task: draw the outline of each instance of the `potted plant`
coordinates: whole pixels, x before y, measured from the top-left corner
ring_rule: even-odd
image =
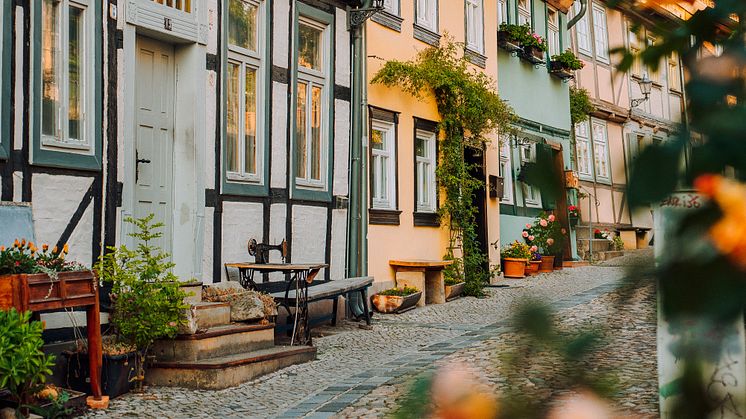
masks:
[[[382,313],[399,313],[415,307],[421,296],[422,292],[416,288],[412,287],[405,287],[401,288],[393,288],[379,292],[371,297],[373,305],[376,309],[378,311]]]
[[[134,356],[132,352],[118,355],[128,357],[122,364],[128,371],[121,371],[119,376],[130,376],[131,369],[130,357],[134,357],[134,371],[130,381],[134,382],[137,390],[141,390],[145,374],[145,357],[149,348],[155,340],[162,338],[174,338],[180,326],[185,322],[185,311],[188,307],[184,302],[186,294],[181,288],[177,278],[171,271],[174,264],[168,261],[169,255],[152,243],[163,235],[159,230],[164,224],[152,222],[155,215],[151,214],[146,217],[138,219],[129,217],[124,220],[134,225],[137,230],[129,235],[138,240],[137,248],[132,250],[123,245],[116,247],[109,247],[107,253],[101,256],[96,268],[102,282],[112,284],[111,297],[113,308],[110,314],[110,321],[115,331],[115,341],[135,348]]]
[[[528,36],[525,36],[521,41],[522,52],[521,57],[533,64],[539,64],[544,62],[544,52],[548,50],[548,46],[546,40],[537,34],[529,31]]]
[[[503,23],[499,26],[498,35],[498,43],[500,47],[511,53],[521,50],[521,42],[530,32],[530,26],[526,25],[520,25]]]
[[[539,273],[539,269],[541,264],[542,256],[538,251],[538,246],[532,246],[531,249],[532,256],[529,262],[527,269],[527,275],[535,275]]]
[[[551,57],[550,66],[550,73],[563,80],[573,78],[573,71],[579,70],[584,67],[584,63],[569,49]]]
[[[130,391],[137,375],[136,366],[136,358],[137,348],[133,345],[117,341],[115,336],[105,336],[102,340],[102,353],[101,386],[102,393],[112,399]],[[85,342],[79,342],[77,350],[61,352],[67,359],[67,379],[66,384],[75,390],[87,393],[91,393],[89,377],[89,365],[87,361],[87,347]]]
[[[531,231],[535,239],[535,243],[541,251],[542,257],[539,272],[543,273],[550,272],[554,269],[557,256],[561,256],[566,237],[566,230],[561,227],[554,214],[541,213],[531,227]]]
[[[574,205],[570,205],[568,208],[569,225],[573,227],[578,225],[580,217],[578,207]]]
[[[449,300],[459,297],[463,293],[465,282],[459,278],[451,277],[444,278],[445,296],[446,301],[451,301]]]
[[[30,406],[35,400],[34,395],[42,389],[48,375],[52,374],[52,368],[54,364],[54,357],[46,354],[41,350],[44,343],[42,338],[43,324],[39,321],[31,321],[31,311],[20,313],[12,307],[9,311],[0,310],[0,389],[7,390],[6,399],[17,412],[27,414]]]
[[[509,278],[521,278],[525,277],[526,267],[531,257],[530,247],[527,244],[516,241],[502,248],[501,253],[503,276]]]

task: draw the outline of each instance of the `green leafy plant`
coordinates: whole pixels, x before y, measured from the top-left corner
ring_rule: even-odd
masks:
[[[66,406],[66,405],[70,399],[70,395],[67,391],[55,388],[46,389],[35,395],[41,403],[47,402],[47,406],[42,406],[32,405],[28,406],[29,410],[45,419],[57,419],[70,417],[74,413],[72,408]]]
[[[571,123],[574,125],[586,121],[591,113],[595,112],[596,108],[591,101],[589,93],[585,88],[570,87],[570,109]]]
[[[112,285],[111,298],[113,302],[113,309],[110,319],[115,328],[118,340],[133,345],[138,349],[137,364],[137,374],[136,379],[140,388],[144,377],[144,368],[143,357],[152,343],[157,339],[176,336],[179,326],[185,322],[185,309],[189,307],[183,302],[186,295],[179,286],[178,279],[171,271],[174,264],[168,261],[170,255],[151,243],[163,235],[159,230],[164,224],[153,222],[154,214],[138,219],[129,217],[124,220],[135,226],[136,231],[129,235],[139,241],[136,250],[130,250],[124,245],[109,248],[107,253],[101,256],[96,269],[101,280]]]
[[[414,287],[406,286],[402,288],[393,288],[382,291],[378,293],[379,295],[390,296],[406,296],[414,294],[420,292],[420,290]]]
[[[398,88],[418,98],[434,97],[441,118],[440,127],[439,163],[436,170],[439,187],[446,193],[438,214],[449,230],[449,247],[444,259],[457,261],[449,271],[451,277],[462,277],[466,283],[465,294],[476,296],[481,295],[490,275],[486,265],[488,259],[478,241],[476,226],[477,209],[474,203],[474,195],[478,189],[484,186],[484,181],[475,178],[472,174],[474,166],[465,162],[465,151],[467,147],[482,152],[488,142],[487,135],[496,131],[506,133],[512,130],[511,123],[515,118],[512,109],[502,101],[495,91],[494,81],[485,74],[471,69],[469,62],[462,57],[463,48],[447,35],[441,45],[425,49],[412,61],[388,61],[373,78],[372,82]]]
[[[502,23],[499,28],[499,31],[506,33],[508,39],[519,44],[523,47],[534,47],[538,48],[542,51],[548,51],[548,45],[546,40],[539,35],[533,32],[533,30],[528,23],[521,25]]]
[[[444,277],[444,285],[449,286],[453,286],[459,284],[463,282],[461,279],[453,277]]]
[[[16,239],[12,247],[6,248],[0,245],[0,275],[9,274],[25,274],[46,273],[52,276],[58,272],[85,270],[86,267],[76,262],[72,262],[65,259],[68,253],[68,244],[64,245],[61,251],[55,246],[51,251],[47,244],[43,244],[40,250],[33,242],[22,239],[20,240]]]
[[[46,354],[41,350],[44,343],[42,336],[43,326],[40,321],[31,321],[31,312],[19,313],[12,307],[9,311],[0,310],[0,389],[5,389],[9,391],[13,400],[21,404],[27,404],[31,398],[42,386],[46,379],[52,372],[51,368],[54,364],[54,357]]]
[[[505,258],[524,259],[529,260],[532,258],[532,254],[528,245],[519,241],[515,241],[508,245],[504,246],[501,250],[501,258]]]
[[[625,249],[624,241],[622,239],[619,235],[615,235],[613,238],[612,247],[613,245],[613,250],[617,251],[621,251]]]
[[[542,255],[552,255],[557,256],[561,255],[566,239],[567,241],[566,231],[556,219],[554,215],[543,212],[536,218],[534,223],[530,229],[530,234],[535,238],[530,243],[541,249]]]
[[[559,54],[554,55],[550,58],[552,62],[556,62],[560,64],[562,68],[575,71],[584,68],[584,63],[573,53],[571,49],[567,49],[567,50]]]

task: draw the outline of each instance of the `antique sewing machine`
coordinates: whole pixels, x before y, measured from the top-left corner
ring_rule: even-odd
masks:
[[[262,243],[257,243],[256,239],[253,238],[248,241],[248,252],[251,256],[255,256],[255,263],[260,264],[265,264],[269,263],[269,252],[272,250],[280,251],[283,262],[286,260],[288,252],[287,242],[283,239],[281,243],[277,245],[273,245]]]

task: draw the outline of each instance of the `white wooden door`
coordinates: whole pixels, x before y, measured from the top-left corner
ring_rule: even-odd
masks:
[[[135,217],[144,217],[151,213],[155,214],[155,221],[163,223],[161,239],[157,243],[165,252],[171,252],[172,233],[173,169],[174,94],[175,89],[174,51],[172,46],[144,37],[137,37],[137,71],[135,75],[136,147],[136,153],[134,165],[136,173],[136,198]]]

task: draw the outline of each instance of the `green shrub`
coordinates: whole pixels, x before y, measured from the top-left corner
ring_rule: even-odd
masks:
[[[402,288],[394,288],[382,291],[378,293],[379,295],[390,296],[406,296],[414,294],[420,292],[417,288],[413,287],[406,286]]]
[[[451,286],[464,282],[462,279],[455,277],[444,277],[444,285],[449,286]]]
[[[528,245],[518,241],[517,241],[505,246],[501,250],[501,258],[507,258],[524,259],[529,260],[532,258],[532,254]]]
[[[52,373],[51,369],[54,364],[54,357],[46,354],[41,350],[44,343],[42,336],[43,326],[40,321],[30,321],[32,312],[19,313],[13,308],[8,311],[0,310],[0,388],[10,391],[12,398],[21,404],[27,403],[32,395],[38,391],[46,380],[46,377]]]
[[[551,57],[551,61],[560,63],[562,67],[571,70],[579,70],[584,67],[584,63],[569,49],[559,54],[555,55]]]

